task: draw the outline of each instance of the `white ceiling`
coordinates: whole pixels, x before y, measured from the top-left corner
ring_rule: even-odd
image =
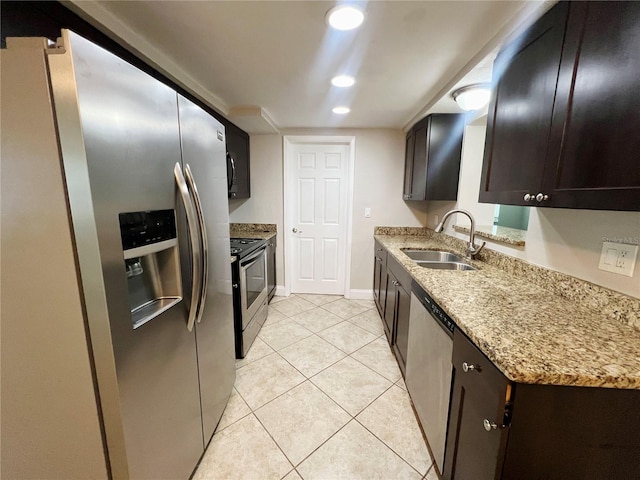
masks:
[[[338,2],[314,1],[104,1],[90,2],[73,0],[73,9],[112,35],[165,74],[251,133],[273,132],[296,128],[405,128],[429,111],[456,111],[456,106],[446,94],[457,84],[490,79],[491,56],[505,36],[541,14],[544,2],[494,1],[381,1],[359,2],[366,10],[366,21],[359,30],[346,32],[331,30],[325,22],[325,13]],[[358,81],[354,87],[342,89],[330,85],[331,76],[344,73],[354,75]],[[330,111],[336,105],[348,105],[352,112],[341,117]]]

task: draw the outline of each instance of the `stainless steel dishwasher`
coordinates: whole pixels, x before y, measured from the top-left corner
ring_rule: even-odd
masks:
[[[439,471],[443,471],[445,447],[451,388],[452,370],[453,331],[456,325],[420,286],[412,281],[411,307],[406,372],[406,384],[417,414]]]

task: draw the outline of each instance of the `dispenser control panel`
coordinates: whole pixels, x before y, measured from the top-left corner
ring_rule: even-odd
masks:
[[[157,243],[176,238],[176,228],[175,213],[173,209],[166,210],[120,213],[119,218],[123,250],[127,250]]]

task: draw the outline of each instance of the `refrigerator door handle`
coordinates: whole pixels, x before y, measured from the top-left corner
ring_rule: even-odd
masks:
[[[198,305],[200,301],[202,280],[202,254],[200,244],[201,237],[198,232],[197,227],[198,222],[196,210],[183,174],[180,164],[176,163],[174,169],[175,180],[183,202],[186,214],[192,253],[192,283],[191,300],[189,310],[187,325],[187,331],[192,332],[198,310]]]
[[[191,170],[189,164],[185,164],[185,175],[186,181],[193,198],[199,226],[202,249],[202,273],[200,289],[200,296],[196,316],[196,322],[200,323],[202,316],[206,299],[208,284],[208,242],[204,217],[200,198],[194,178]]]

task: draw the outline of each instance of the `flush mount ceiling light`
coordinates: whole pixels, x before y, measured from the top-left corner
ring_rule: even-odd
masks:
[[[345,5],[333,7],[326,15],[327,20],[330,26],[338,30],[349,30],[357,28],[363,23],[365,16],[364,12],[357,7]]]
[[[355,82],[355,78],[351,76],[347,75],[340,75],[332,78],[331,81],[332,85],[339,87],[349,87],[353,86]]]
[[[350,110],[348,107],[340,106],[332,109],[333,113],[342,115],[350,112]]]
[[[489,83],[480,83],[478,84],[474,84],[463,87],[452,92],[452,97],[461,108],[466,111],[477,110],[482,108],[489,103],[491,92]]]

